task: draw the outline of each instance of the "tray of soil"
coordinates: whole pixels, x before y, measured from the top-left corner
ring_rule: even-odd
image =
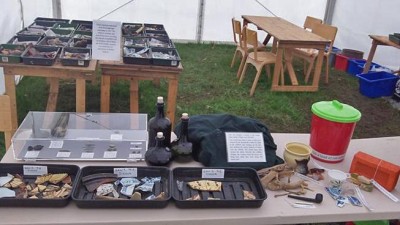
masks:
[[[33,36],[40,37],[44,35],[46,31],[46,30],[39,28],[31,28],[27,27],[29,28],[25,28],[17,33],[17,36]]]
[[[154,47],[169,48],[175,48],[175,47],[170,39],[166,38],[158,37],[151,37],[148,42],[150,47]]]
[[[22,164],[0,163],[0,206],[12,207],[16,206],[21,207],[61,207],[66,206],[69,202],[73,187],[76,182],[77,175],[79,171],[79,167],[75,165],[64,165],[36,164],[32,165],[28,164]]]
[[[72,197],[78,207],[83,208],[162,208],[168,205],[168,201],[171,197],[170,188],[170,170],[165,167],[129,167],[123,166],[119,167],[107,166],[88,166],[81,169],[77,183],[73,190]]]
[[[174,67],[178,66],[181,60],[181,59],[176,49],[168,48],[151,48],[152,52],[152,56],[153,62],[154,65],[167,66],[174,66]]]
[[[22,61],[21,56],[24,51],[26,47],[23,45],[16,45],[6,44],[2,44],[0,47],[0,54],[1,62],[6,63],[19,63]]]
[[[85,48],[77,48],[65,47],[67,48],[63,48],[63,49],[60,56],[61,64],[65,66],[71,66],[88,67],[91,59],[91,49]]]
[[[25,45],[23,46],[31,45],[35,45],[41,40],[41,36],[13,36],[7,43],[7,44],[20,45]]]
[[[229,167],[231,168],[195,168],[177,167],[172,172],[172,197],[175,201],[176,206],[180,208],[232,208],[261,207],[267,196],[263,187],[255,170],[251,168]]]
[[[70,38],[58,37],[54,37],[46,36],[37,44],[40,46],[48,46],[63,47],[67,47],[70,41]]]
[[[69,47],[82,48],[86,48],[91,49],[92,47],[92,39],[84,39],[78,38],[74,38],[70,40]]]
[[[153,37],[160,38],[169,39],[169,37],[166,31],[150,30],[146,30],[145,32],[145,36],[149,37]]]
[[[144,37],[125,37],[124,40],[124,46],[133,47],[148,47],[148,38]]]
[[[53,37],[57,37],[70,38],[72,35],[74,31],[75,30],[61,29],[57,29],[52,28],[48,29],[45,33],[46,36]]]
[[[122,35],[125,36],[143,36],[144,34],[144,26],[143,24],[135,23],[123,23],[122,26]]]
[[[148,31],[165,31],[165,29],[163,25],[161,24],[144,24],[145,30]]]
[[[49,66],[53,65],[58,54],[60,50],[60,48],[58,47],[44,46],[29,46],[22,55],[22,59],[24,63],[24,64],[31,65],[38,65]]]
[[[151,49],[146,47],[124,47],[123,50],[123,62],[127,64],[134,64],[145,65],[149,65],[152,63],[151,54]]]
[[[80,25],[76,24],[62,23],[57,23],[51,28],[55,29],[64,30],[68,30],[72,31],[76,30],[76,28]]]

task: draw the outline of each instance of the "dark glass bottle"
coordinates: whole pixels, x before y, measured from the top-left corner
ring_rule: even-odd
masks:
[[[154,147],[156,143],[155,139],[157,135],[158,132],[162,132],[164,134],[166,146],[170,147],[171,137],[171,123],[169,119],[165,115],[164,108],[164,104],[163,97],[159,96],[157,100],[156,108],[157,107],[156,115],[149,120],[148,125],[149,138],[148,139],[148,148],[153,147]]]
[[[156,145],[152,147],[148,148],[148,149],[145,154],[145,160],[147,164],[155,166],[164,166],[168,164],[172,159],[172,155],[171,151],[165,144],[165,137],[164,137],[162,132],[158,132],[156,137],[155,139]]]
[[[192,159],[192,153],[193,149],[192,148],[192,144],[188,139],[188,131],[189,117],[187,113],[183,113],[181,119],[181,126],[180,137],[175,140],[171,143],[171,149],[173,153],[173,154],[177,161],[191,161]]]

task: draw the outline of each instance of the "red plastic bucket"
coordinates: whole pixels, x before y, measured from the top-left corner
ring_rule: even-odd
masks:
[[[356,109],[348,105],[340,103],[339,101],[334,100],[332,101],[325,101],[314,103],[311,109],[313,113],[311,122],[310,145],[313,149],[311,157],[324,162],[333,163],[341,162],[345,157],[346,152],[354,131],[357,121],[359,121],[361,117],[361,113]]]

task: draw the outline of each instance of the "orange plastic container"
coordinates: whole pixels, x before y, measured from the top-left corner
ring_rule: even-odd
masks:
[[[368,178],[373,179],[383,186],[386,190],[391,191],[395,188],[400,174],[400,166],[394,164],[380,159],[366,153],[360,151],[355,154],[351,164],[350,173],[356,173],[364,176]]]

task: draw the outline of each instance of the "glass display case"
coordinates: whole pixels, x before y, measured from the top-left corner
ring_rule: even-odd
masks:
[[[39,160],[75,160],[139,161],[143,160],[147,147],[148,134],[147,129],[147,114],[115,113],[86,113],[64,112],[29,112],[12,138],[14,156],[16,160],[34,161]]]

